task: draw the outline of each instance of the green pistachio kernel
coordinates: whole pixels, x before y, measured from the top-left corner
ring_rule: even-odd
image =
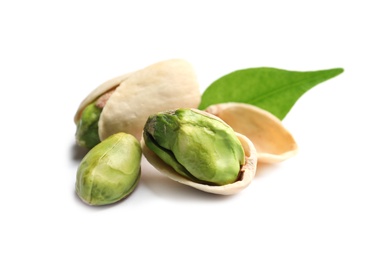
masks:
[[[141,172],[141,158],[142,154],[140,144],[134,136],[124,133],[118,133],[109,137],[92,148],[82,160],[77,172],[76,185],[76,194],[86,203],[92,205],[102,205],[111,204],[120,200],[131,194],[138,184]]]
[[[166,163],[172,167],[179,174],[195,182],[212,185],[225,185],[235,182],[238,178],[242,166],[245,162],[245,156],[244,151],[240,142],[232,128],[217,117],[195,109],[178,109],[176,110],[163,112],[150,116],[145,124],[143,136],[146,146],[162,159]]]
[[[77,125],[76,140],[79,145],[90,149],[99,143],[100,141],[98,130],[98,123],[102,109],[96,106],[95,102],[88,105],[83,111],[80,119]]]

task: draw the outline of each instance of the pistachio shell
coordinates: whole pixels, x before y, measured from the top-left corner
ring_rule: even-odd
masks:
[[[269,163],[274,163],[283,161],[295,155],[298,151],[298,147],[291,133],[283,126],[281,121],[271,113],[267,111],[252,105],[240,103],[223,103],[210,106],[204,110],[219,117],[231,126],[235,131],[248,137],[255,146],[257,152],[258,162]]]
[[[141,140],[141,145],[143,153],[148,162],[154,166],[158,171],[173,180],[183,184],[205,192],[222,195],[230,195],[235,194],[247,187],[252,180],[255,175],[257,163],[257,157],[255,148],[251,141],[246,137],[241,134],[237,133],[236,134],[241,143],[245,153],[245,163],[242,168],[243,171],[240,176],[239,180],[233,183],[225,185],[219,186],[215,186],[197,183],[190,180],[178,174],[173,168],[168,165],[162,160],[152,151],[147,147],[143,138]]]
[[[92,91],[81,103],[77,110],[77,111],[74,117],[74,122],[77,124],[81,117],[83,111],[86,107],[100,96],[109,91],[117,87],[133,73],[128,73],[123,75],[122,75],[109,80],[105,82]]]
[[[171,59],[154,64],[135,72],[126,74],[106,82],[93,91],[81,104],[75,116],[75,123],[79,120],[81,113],[85,107],[99,96],[111,89],[116,88],[106,103],[100,116],[98,124],[100,140],[104,140],[111,135],[118,132],[125,132],[134,135],[137,139],[141,138],[142,130],[148,116],[154,113],[180,107],[196,107],[199,105],[201,96],[199,87],[195,73],[191,65],[186,61],[179,59]]]

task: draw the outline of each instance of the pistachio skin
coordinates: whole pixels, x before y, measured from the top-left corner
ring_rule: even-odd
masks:
[[[99,143],[100,141],[98,130],[98,123],[102,109],[96,106],[95,103],[90,103],[83,111],[81,117],[77,125],[77,129],[75,135],[77,144],[86,148],[90,149]]]
[[[134,191],[139,181],[141,173],[141,165],[140,167],[142,153],[140,145],[136,138],[130,134],[122,133],[118,133],[111,136],[98,144],[91,149],[82,160],[77,172],[76,184],[75,187],[77,195],[87,204],[97,206],[111,204],[123,199]]]
[[[177,173],[195,182],[211,185],[224,185],[232,183],[238,179],[241,167],[245,162],[245,154],[241,144],[232,128],[216,117],[201,111],[194,109],[177,109],[177,110],[158,113],[149,117],[144,128],[143,136],[146,146],[151,150],[166,163],[175,169]]]

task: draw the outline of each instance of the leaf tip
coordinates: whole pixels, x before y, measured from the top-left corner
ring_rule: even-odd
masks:
[[[336,75],[338,75],[344,72],[344,68],[336,68],[331,70],[334,71]]]
[[[344,68],[337,68],[337,71],[338,69],[340,73],[343,73],[344,72]]]

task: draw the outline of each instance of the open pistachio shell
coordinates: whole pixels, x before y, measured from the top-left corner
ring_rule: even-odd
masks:
[[[74,122],[77,124],[81,117],[83,110],[90,104],[95,101],[98,97],[111,90],[117,87],[133,73],[128,73],[123,75],[122,75],[109,80],[105,82],[92,91],[80,104],[74,117]]]
[[[242,168],[242,172],[240,176],[239,180],[233,183],[220,186],[215,186],[197,183],[190,180],[178,174],[172,167],[167,164],[161,159],[152,151],[147,147],[145,143],[144,138],[141,139],[141,143],[142,151],[145,157],[148,161],[151,164],[161,173],[165,175],[171,179],[178,182],[192,187],[205,192],[222,195],[230,195],[235,194],[247,187],[254,177],[255,175],[257,163],[257,157],[255,148],[251,141],[246,137],[241,134],[237,133],[236,134],[241,143],[245,153],[245,163]]]
[[[210,106],[204,110],[207,112],[216,115],[232,127],[235,131],[248,137],[255,146],[257,152],[258,162],[269,163],[274,163],[283,161],[295,155],[298,151],[298,147],[291,133],[283,126],[281,121],[271,113],[267,111],[252,105],[240,103],[223,103]]]
[[[137,139],[141,138],[142,130],[147,118],[150,114],[179,107],[196,107],[199,105],[201,96],[199,87],[193,67],[186,61],[179,59],[172,59],[156,63],[138,71],[126,74],[108,81],[101,85],[88,96],[82,102],[76,113],[74,120],[77,125],[83,110],[87,105],[95,100],[100,96],[110,90],[115,89],[106,103],[101,113],[98,125],[99,136],[101,141],[113,134],[119,132],[125,132],[134,135]]]

